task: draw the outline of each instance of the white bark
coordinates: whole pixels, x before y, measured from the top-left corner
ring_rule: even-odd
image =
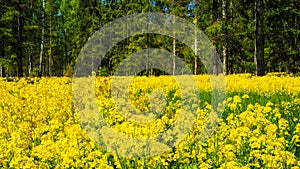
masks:
[[[41,46],[40,55],[39,66],[39,70],[41,76],[42,74],[42,66],[43,56],[44,50],[43,52],[44,48],[44,42],[45,30],[44,26],[45,28],[45,12],[46,4],[46,0],[43,0],[43,4],[42,5],[43,9],[42,16],[42,24],[43,22],[42,30],[42,35]]]
[[[197,40],[198,42],[197,35],[197,29],[195,29],[195,34],[194,41],[195,39],[194,44],[195,57],[194,60],[194,73],[196,76],[197,72],[197,61],[198,53],[198,49]],[[195,15],[195,19],[194,22],[196,25],[197,27],[197,20]]]
[[[227,72],[227,47],[225,46],[223,46],[223,74],[225,74],[226,76]],[[227,4],[226,0],[222,0],[222,19],[225,20],[226,23],[227,16],[226,5],[227,5],[226,2]],[[227,38],[227,32],[225,29],[225,38]],[[226,24],[225,26],[227,26]]]
[[[172,32],[174,33],[173,44],[173,76],[175,76],[176,72],[176,41],[175,34],[175,30]],[[173,22],[175,25],[175,19],[174,17]]]
[[[176,72],[176,40],[177,39],[173,38],[173,76],[175,76]]]

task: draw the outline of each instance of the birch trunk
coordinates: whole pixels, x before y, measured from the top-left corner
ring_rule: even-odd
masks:
[[[172,73],[174,77],[176,74],[176,41],[175,34],[175,30],[173,30],[174,37],[173,40],[173,73]],[[175,19],[173,16],[174,20],[173,18],[173,22],[175,25]]]
[[[194,43],[194,49],[195,53],[194,62],[194,74],[197,75],[197,61],[198,53],[198,49],[197,40],[198,42],[197,35],[197,31],[195,28]],[[197,27],[197,22],[196,15],[194,21],[194,22]]]
[[[42,15],[42,24],[43,22],[42,31],[42,35],[41,46],[40,55],[39,64],[39,68],[40,76],[43,76],[42,65],[43,60],[44,46],[44,42],[45,30],[44,26],[45,28],[45,14],[46,0],[43,0],[42,6],[43,10]]]
[[[213,57],[212,59],[213,63],[213,73],[214,75],[218,75],[219,71],[218,73],[218,58],[216,50],[217,50],[217,47],[216,38],[217,40],[216,36],[214,41],[213,39],[213,43],[216,47],[215,51],[214,49],[212,56],[213,54],[212,58]],[[217,0],[213,0],[213,5],[212,9],[213,17],[213,22],[216,22],[218,17],[218,2]]]
[[[222,0],[222,19],[224,20],[225,24],[224,36],[225,38],[225,45],[223,47],[223,73],[224,75],[228,74],[227,67],[227,49],[226,44],[227,46],[227,39],[226,41],[227,37],[227,0]]]
[[[52,76],[53,74],[52,65],[53,67],[53,63],[52,48],[52,10],[50,13],[50,43],[49,47],[50,45],[49,60],[49,75]]]

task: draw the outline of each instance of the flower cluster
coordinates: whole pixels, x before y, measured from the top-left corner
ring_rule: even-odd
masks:
[[[180,86],[177,80],[170,76],[150,77],[134,77],[131,81],[123,80],[117,85],[112,85],[113,77],[102,77],[96,78],[95,87],[96,100],[98,112],[102,114],[107,124],[119,133],[132,138],[149,138],[154,137],[171,128],[178,118],[181,112],[195,112],[195,120],[190,131],[182,140],[162,154],[142,158],[122,157],[115,153],[109,152],[95,142],[93,138],[83,130],[83,124],[89,125],[91,131],[100,132],[97,126],[93,126],[83,117],[78,117],[72,97],[72,78],[15,78],[9,80],[5,78],[0,79],[0,91],[1,95],[0,104],[0,166],[4,168],[114,168],[243,168],[291,168],[295,169],[300,167],[300,113],[300,77],[277,76],[255,77],[247,74],[227,75],[227,98],[224,102],[225,106],[222,116],[218,121],[218,125],[212,135],[205,135],[203,128],[209,129],[209,125],[216,121],[216,117],[212,115],[218,110],[211,105],[211,91],[210,77],[206,75],[195,76],[199,91],[195,92],[190,88]],[[162,143],[174,143],[178,137],[181,137],[180,132],[174,129],[173,134],[160,138]],[[92,106],[82,104],[82,111],[88,110]],[[191,118],[186,115],[181,122],[188,123]],[[91,102],[90,98],[82,98],[82,102],[87,103]],[[209,139],[202,142],[204,137]],[[188,99],[187,104],[183,98]]]

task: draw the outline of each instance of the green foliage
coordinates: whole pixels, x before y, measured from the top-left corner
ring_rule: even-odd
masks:
[[[46,0],[46,7],[43,11],[42,1],[22,1],[19,8],[18,1],[10,0],[8,1],[0,1],[0,58],[7,60],[5,65],[12,76],[17,74],[16,64],[17,58],[10,57],[18,55],[18,41],[17,16],[21,15],[22,25],[22,50],[23,68],[25,75],[36,74],[31,72],[39,67],[41,47],[42,28],[45,28],[44,52],[42,56],[42,69],[43,75],[49,75],[50,59],[51,54],[53,62],[52,66],[53,74],[60,76],[64,75],[69,65],[73,66],[83,46],[91,35],[109,22],[121,17],[142,12],[163,12],[176,15],[193,23],[207,35],[214,44],[221,60],[223,60],[223,48],[227,47],[227,68],[229,73],[254,72],[253,58],[254,54],[254,32],[255,28],[254,21],[254,12],[255,6],[254,2],[250,2],[226,0],[226,8],[227,16],[225,20],[222,16],[222,0],[214,4],[210,1],[199,0],[195,1],[190,0],[178,1],[170,0],[166,1],[160,0],[119,1],[77,0],[72,1],[64,0]],[[299,56],[300,52],[299,27],[300,5],[294,0],[283,1],[279,0],[274,1],[264,0],[265,10],[264,15],[265,53],[265,72],[271,72],[284,71],[288,73],[296,73],[300,71],[300,63]],[[139,50],[147,48],[160,48],[173,52],[173,38],[157,35],[146,34],[131,37],[121,42],[109,52],[108,56],[101,65],[100,75],[111,75],[120,62],[129,55]],[[194,55],[191,49],[176,40],[176,53],[181,58],[194,70]],[[197,73],[205,73],[205,68],[199,59],[197,60]],[[216,10],[216,20],[213,20],[213,9]],[[45,11],[45,23],[42,22],[42,15]]]

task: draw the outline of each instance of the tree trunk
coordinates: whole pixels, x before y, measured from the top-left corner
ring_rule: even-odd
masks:
[[[286,63],[286,73],[289,74],[291,70],[291,62],[289,58],[288,59]]]
[[[49,47],[50,45],[49,58],[49,75],[51,76],[53,75],[53,71],[52,68],[53,64],[52,49],[52,10],[50,13],[50,43]]]
[[[226,48],[227,42],[227,35],[228,37],[227,32],[227,0],[222,0],[222,19],[223,19],[225,23],[224,22],[225,26],[224,34],[225,40],[225,45],[223,47],[223,74],[226,75],[228,74],[227,67],[227,56],[228,58],[227,51],[227,46]]]
[[[23,65],[22,60],[23,56],[21,55],[23,55],[22,50],[22,45],[23,41],[22,36],[22,9],[20,5],[21,5],[21,0],[19,0],[18,8],[18,12],[19,12],[17,21],[18,23],[18,37],[17,54],[17,58],[18,70],[18,74],[17,72],[18,77],[22,77],[23,75]]]
[[[213,0],[212,15],[213,13],[213,22],[217,21],[218,15],[218,0]]]
[[[29,75],[30,75],[34,66],[33,61],[34,63],[35,57],[35,30],[32,30],[31,33],[32,46],[31,51],[31,55],[30,53],[28,60],[29,58],[29,62],[28,71]],[[34,20],[33,7],[33,3],[32,1],[30,6],[31,12],[31,25],[34,25]]]
[[[146,58],[145,73],[147,77],[149,74],[149,49],[147,51]],[[148,34],[146,34],[146,43],[147,49],[149,47],[148,40]]]
[[[213,73],[214,75],[218,75],[219,74],[218,67],[218,57],[216,49],[214,50],[213,51]]]
[[[176,40],[177,39],[173,38],[173,73],[172,73],[174,77],[176,74]],[[174,35],[175,37],[175,32]]]
[[[218,75],[219,71],[218,73],[218,58],[216,50],[217,48],[216,42],[216,38],[215,36],[215,40],[212,41],[214,46],[216,46],[216,48],[213,52],[212,60],[213,62],[213,73],[214,75]],[[214,24],[217,20],[218,14],[218,8],[217,4],[218,2],[217,0],[213,0],[213,5],[212,9],[213,17],[213,22]]]
[[[255,70],[255,74],[258,76],[262,76],[265,74],[264,69],[264,30],[263,26],[264,14],[264,7],[263,0],[255,0],[255,53],[254,58]]]
[[[128,45],[129,47],[129,33],[128,24],[126,21],[126,55],[129,56]],[[126,64],[126,76],[132,75],[128,72],[131,72],[127,70],[129,70],[128,64]],[[127,10],[126,13],[127,15]]]
[[[43,63],[42,65],[43,61],[44,45],[45,27],[44,29],[45,25],[45,12],[46,0],[43,0],[42,9],[43,10],[42,13],[42,24],[43,22],[42,31],[42,35],[41,46],[40,55],[39,66],[39,70],[40,76],[43,76],[44,75],[43,71],[44,72],[42,69]]]
[[[0,77],[4,77],[5,73],[5,69],[3,65],[4,64],[3,62],[0,66],[0,70],[1,76]],[[2,42],[2,52],[1,50],[2,55],[1,58],[5,58],[5,45],[4,44],[6,43]]]
[[[32,74],[31,73],[32,67],[31,55],[29,53],[28,58],[28,64],[29,62],[28,69],[28,75]]]
[[[172,75],[175,76],[176,74],[176,43],[175,32],[175,28],[173,31],[174,38],[173,39],[173,68]],[[173,17],[173,24],[175,24],[175,14]]]
[[[195,34],[195,51],[194,64],[194,74],[197,75],[197,70],[198,66],[197,61],[198,54],[197,43],[197,37]]]
[[[66,33],[67,35],[66,31],[67,32],[65,27],[63,27],[64,38],[63,39],[64,56],[64,66],[63,70],[67,70],[68,69],[68,65],[69,59],[68,61],[67,57],[68,59],[67,44],[66,42],[67,42],[66,38],[67,40],[67,36]],[[64,15],[62,15],[62,23],[65,23]],[[63,72],[62,73],[63,75]]]
[[[197,33],[197,29],[195,29],[194,46],[195,55],[194,60],[194,74],[197,75],[197,69],[198,65],[197,64],[198,50],[198,44]],[[194,16],[195,17],[194,20],[195,26],[197,26],[197,18],[198,17]]]

